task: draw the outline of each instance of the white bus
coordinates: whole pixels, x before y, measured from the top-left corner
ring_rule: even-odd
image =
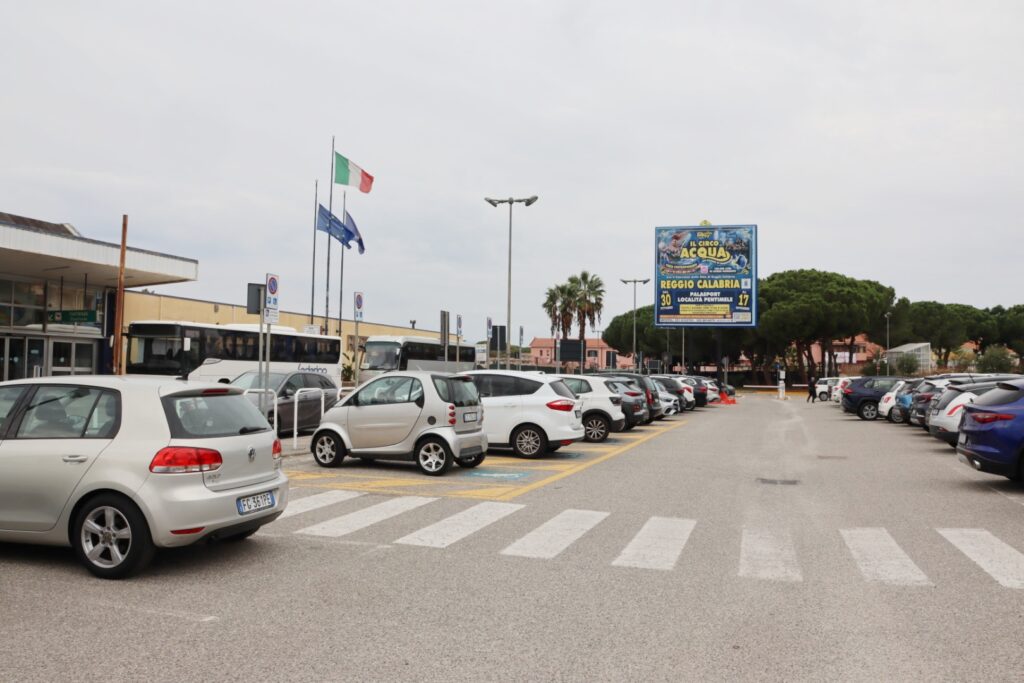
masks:
[[[365,381],[381,373],[393,370],[412,370],[458,372],[475,369],[476,346],[463,344],[457,351],[456,344],[451,343],[448,348],[448,362],[445,361],[443,346],[437,337],[394,336],[368,336],[363,351],[359,380]]]
[[[192,380],[215,381],[231,381],[243,373],[258,370],[259,324],[228,324],[222,325],[177,321],[137,321],[129,325],[126,370],[128,374],[148,374],[186,376]],[[339,338],[298,332],[290,327],[272,326],[270,372],[308,371],[327,375],[341,388],[341,351]]]

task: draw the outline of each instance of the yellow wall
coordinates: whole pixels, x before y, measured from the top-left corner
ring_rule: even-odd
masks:
[[[247,314],[245,306],[190,299],[133,291],[125,291],[124,331],[132,321],[147,320],[175,320],[215,324],[244,323],[259,324],[259,315]],[[359,324],[360,338],[375,335],[416,335],[428,337],[437,336],[437,331],[414,329],[408,327],[380,324],[364,321]],[[281,311],[279,324],[301,331],[309,321],[309,314]],[[345,319],[343,327],[345,343],[344,351],[348,351],[348,337],[355,334],[355,322]],[[337,335],[337,319],[330,320],[330,331]],[[323,326],[324,316],[315,316],[312,324]],[[453,334],[450,341],[456,342]]]

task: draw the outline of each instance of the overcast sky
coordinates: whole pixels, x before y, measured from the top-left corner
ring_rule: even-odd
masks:
[[[653,226],[713,223],[758,223],[761,274],[808,266],[878,280],[911,298],[985,305],[1020,303],[1024,74],[1023,5],[1016,2],[480,2],[0,2],[0,211],[73,224],[86,236],[117,242],[122,212],[130,215],[130,245],[200,259],[200,281],[160,288],[177,295],[243,304],[245,284],[272,270],[282,276],[282,307],[309,311],[314,179],[326,205],[332,134],[340,152],[377,177],[371,194],[348,191],[348,207],[366,240],[367,253],[345,255],[345,312],[351,318],[351,291],[365,292],[367,320],[436,328],[439,309],[463,314],[468,337],[483,338],[485,316],[505,320],[507,212],[485,204],[483,196],[540,196],[536,205],[514,211],[512,329],[524,324],[527,337],[548,335],[549,325],[540,307],[546,288],[585,268],[603,277],[607,287],[604,321],[632,307],[632,291],[618,279],[653,275]],[[324,311],[325,236],[317,246],[316,313]],[[337,258],[331,273],[331,313],[338,315]],[[637,294],[642,305],[654,301],[650,284]]]

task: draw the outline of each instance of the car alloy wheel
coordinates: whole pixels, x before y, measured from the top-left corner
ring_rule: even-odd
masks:
[[[449,469],[452,463],[452,456],[447,444],[436,437],[422,441],[417,450],[417,464],[423,473],[433,476],[439,476]]]
[[[828,392],[820,392],[819,395],[819,400],[823,402],[827,401],[829,397],[827,393]]]
[[[864,420],[875,420],[878,415],[878,406],[873,402],[866,402],[859,407],[858,413],[859,417]]]
[[[313,448],[314,459],[319,466],[329,468],[336,467],[340,464],[344,456],[341,450],[338,438],[329,432],[325,432],[315,437]]]
[[[74,519],[71,538],[76,554],[89,571],[97,577],[108,579],[121,579],[137,572],[147,565],[153,556],[154,549],[145,517],[131,501],[119,495],[110,493],[96,496],[79,509]]]
[[[513,449],[516,455],[527,458],[534,458],[538,457],[546,451],[548,447],[547,438],[538,428],[531,426],[520,427],[513,435]]]
[[[605,418],[599,415],[593,415],[586,418],[584,423],[585,437],[588,442],[602,442],[607,439],[610,429],[608,422]]]

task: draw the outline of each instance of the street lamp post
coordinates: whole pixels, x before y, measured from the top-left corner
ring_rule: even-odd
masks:
[[[485,198],[485,201],[494,207],[507,203],[509,206],[509,238],[508,261],[507,288],[507,308],[505,344],[506,356],[506,366],[508,370],[512,370],[510,347],[509,342],[511,331],[511,306],[512,240],[512,208],[514,203],[522,203],[526,206],[530,206],[538,200],[538,197],[535,195],[527,198],[518,198],[499,199]]]
[[[633,330],[632,355],[635,367],[637,365],[636,328],[636,316],[637,312],[636,297],[636,288],[637,284],[646,284],[651,280],[649,279],[619,279],[624,284],[633,284]]]
[[[891,312],[887,312],[883,315],[886,319],[886,353],[885,357],[887,372],[887,376],[891,375],[891,371],[889,355],[890,341],[890,324]]]

